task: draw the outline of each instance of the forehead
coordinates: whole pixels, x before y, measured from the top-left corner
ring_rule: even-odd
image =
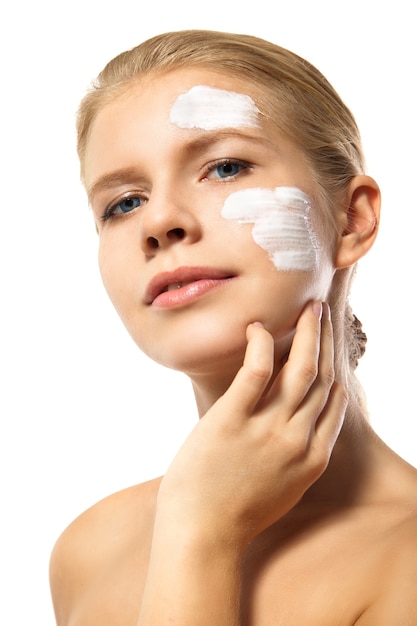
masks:
[[[259,89],[244,79],[202,68],[184,68],[161,74],[150,74],[133,83],[105,104],[98,112],[91,126],[87,140],[84,166],[86,177],[93,158],[115,147],[115,136],[119,137],[137,134],[148,140],[153,136],[162,138],[162,131],[172,133],[176,130],[199,128],[203,128],[208,120],[207,129],[232,128],[260,125],[260,117],[264,118],[262,111],[262,97]]]
[[[102,126],[101,119],[121,114],[133,104],[139,117],[141,114],[155,117],[159,115],[182,127],[187,111],[191,116],[197,108],[201,109],[205,106],[207,112],[211,101],[219,108],[223,107],[224,112],[239,109],[249,115],[255,111],[262,113],[264,102],[260,88],[242,78],[202,68],[182,68],[163,73],[149,74],[131,83],[119,94],[110,99],[98,112],[90,130],[90,135],[96,128]],[[232,126],[239,124],[232,119]]]
[[[162,96],[167,99],[167,103],[173,104],[176,99],[189,90],[198,85],[202,85],[216,89],[250,96],[256,102],[262,99],[262,89],[251,81],[245,79],[244,77],[203,67],[184,67],[162,72],[151,73],[132,83],[132,87],[133,93],[138,87],[139,91],[146,92],[151,97],[158,97]]]

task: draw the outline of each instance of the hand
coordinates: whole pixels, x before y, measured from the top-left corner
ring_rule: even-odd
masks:
[[[162,481],[158,501],[159,510],[168,512],[171,519],[219,541],[233,542],[245,547],[251,539],[288,512],[325,470],[343,421],[347,400],[345,391],[334,379],[333,335],[328,305],[316,302],[308,304],[300,316],[288,359],[273,382],[274,339],[261,325],[251,324],[247,330],[248,343],[243,365],[229,388],[203,417],[182,446]]]

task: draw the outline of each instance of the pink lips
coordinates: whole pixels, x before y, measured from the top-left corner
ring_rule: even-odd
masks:
[[[181,267],[173,271],[161,273],[155,276],[150,282],[146,290],[145,299],[145,303],[162,308],[169,308],[184,305],[192,302],[213,289],[222,285],[228,280],[234,277],[232,274],[213,268],[189,267]]]

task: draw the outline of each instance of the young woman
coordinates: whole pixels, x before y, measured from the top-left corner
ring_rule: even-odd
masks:
[[[93,210],[100,242],[99,261],[105,288],[137,346],[158,363],[185,372],[192,382],[200,419],[163,477],[110,496],[80,516],[59,538],[51,559],[51,585],[58,626],[134,626],[343,625],[404,626],[417,624],[417,471],[391,451],[374,433],[368,421],[363,396],[354,372],[366,339],[347,301],[354,265],[372,247],[378,230],[380,195],[376,182],[365,174],[359,134],[352,115],[322,75],[306,61],[288,51],[254,37],[202,31],[187,31],[160,35],[111,60],[81,104],[78,120],[78,144],[82,177]]]

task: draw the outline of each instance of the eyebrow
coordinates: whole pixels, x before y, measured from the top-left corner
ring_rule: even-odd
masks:
[[[105,174],[99,177],[91,186],[87,191],[87,195],[90,205],[95,195],[101,191],[121,184],[136,181],[138,177],[136,169],[132,166],[127,168],[122,168]]]
[[[253,143],[263,144],[270,149],[277,150],[277,146],[271,141],[265,137],[250,134],[233,128],[219,131],[200,131],[198,136],[186,142],[182,149],[190,154],[202,152],[210,146],[213,146],[225,139],[235,137]],[[87,193],[88,200],[91,205],[93,199],[99,192],[116,186],[122,184],[137,182],[138,174],[136,167],[127,167],[118,169],[102,175],[88,188]]]
[[[196,138],[191,139],[184,147],[185,150],[189,152],[198,152],[203,150],[209,146],[218,143],[224,139],[231,138],[237,138],[252,142],[253,143],[260,143],[265,145],[270,148],[277,149],[277,147],[268,139],[259,135],[251,134],[249,132],[241,131],[238,129],[230,128],[232,129],[226,129],[219,131],[199,131],[203,134],[199,134]]]

